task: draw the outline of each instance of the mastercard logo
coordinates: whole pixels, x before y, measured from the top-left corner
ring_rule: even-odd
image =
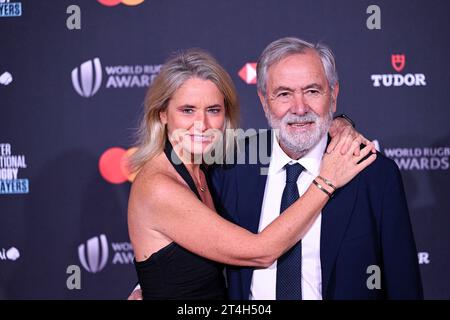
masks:
[[[128,6],[136,6],[144,2],[144,0],[97,0],[99,3],[105,6],[111,6],[109,7],[115,6],[121,3]]]
[[[137,174],[135,173],[131,173],[129,166],[129,158],[136,150],[136,148],[131,148],[127,150],[119,147],[114,147],[105,151],[101,156],[99,160],[99,170],[102,177],[108,182],[114,184],[121,184],[127,181],[132,182]]]

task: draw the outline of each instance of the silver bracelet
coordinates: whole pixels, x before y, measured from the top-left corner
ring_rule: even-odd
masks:
[[[319,175],[319,176],[316,177],[318,178],[328,185],[329,186],[335,191],[337,188],[333,185],[331,181],[326,179]]]
[[[314,179],[312,182],[322,191],[327,194],[330,199],[333,195],[333,193],[331,193],[327,190]]]

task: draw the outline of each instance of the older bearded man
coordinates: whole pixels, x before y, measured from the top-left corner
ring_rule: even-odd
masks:
[[[423,295],[418,266],[416,249],[400,174],[394,162],[379,154],[376,161],[360,173],[348,184],[335,193],[299,243],[283,255],[271,267],[260,269],[228,266],[228,291],[231,299],[421,299]],[[311,183],[326,192],[317,181],[330,186],[330,182],[318,176],[322,157],[327,147],[327,135],[336,106],[339,87],[334,57],[330,49],[323,45],[317,45],[295,38],[282,38],[268,45],[260,57],[257,68],[258,94],[270,125],[276,133],[267,132],[271,159],[267,175],[261,175],[263,163],[233,165],[215,169],[212,181],[216,207],[224,216],[252,232],[257,233],[271,223],[283,210],[304,193]],[[252,154],[251,149],[257,147],[256,140],[261,141],[260,136],[247,139],[243,152]]]

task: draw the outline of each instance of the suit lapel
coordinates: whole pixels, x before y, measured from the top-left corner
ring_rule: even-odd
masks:
[[[249,160],[246,158],[246,164],[238,167],[236,179],[237,183],[238,205],[239,224],[254,233],[258,232],[259,223],[267,178],[267,174],[260,174],[268,171],[269,164],[262,164],[258,155],[257,164],[249,164]],[[267,133],[262,133],[256,136],[252,137],[250,141],[245,148],[246,155],[252,154],[249,151],[249,145],[255,147],[259,137],[259,143],[265,143],[267,140],[268,152],[269,158],[271,153],[271,135],[269,130]]]
[[[261,208],[264,196],[266,180],[268,176],[260,174],[260,170],[265,167],[260,164],[256,164],[252,165],[247,165],[245,171],[240,172],[238,179],[239,182],[248,179],[246,183],[238,183],[237,187],[238,189],[238,199],[239,221],[240,225],[254,233],[258,233],[259,221],[261,213]]]
[[[259,224],[267,177],[267,171],[270,164],[262,164],[258,155],[258,160],[256,164],[248,164],[248,162],[244,165],[239,166],[238,175],[236,178],[237,184],[238,203],[239,223],[241,226],[254,233],[258,233]],[[242,280],[242,290],[245,300],[249,296],[252,276],[254,268],[250,267],[241,269],[243,275]],[[271,154],[272,138],[270,129],[267,133],[263,133],[256,136],[260,139],[259,142],[263,143],[267,141],[268,153],[269,158]],[[248,154],[248,146],[246,146],[246,153]],[[256,143],[254,141],[250,143]]]
[[[345,186],[337,190],[334,197],[329,201],[322,211],[321,234],[321,241],[320,250],[322,274],[322,295],[325,300],[328,296],[328,287],[330,282],[330,278],[334,269],[337,255],[354,209],[355,201],[357,197],[358,185],[359,179],[356,177],[355,179]]]

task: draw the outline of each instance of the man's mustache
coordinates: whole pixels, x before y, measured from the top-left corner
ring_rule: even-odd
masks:
[[[312,113],[308,113],[306,114],[301,116],[290,113],[287,113],[282,119],[282,124],[299,123],[317,122],[319,118],[316,114]]]

